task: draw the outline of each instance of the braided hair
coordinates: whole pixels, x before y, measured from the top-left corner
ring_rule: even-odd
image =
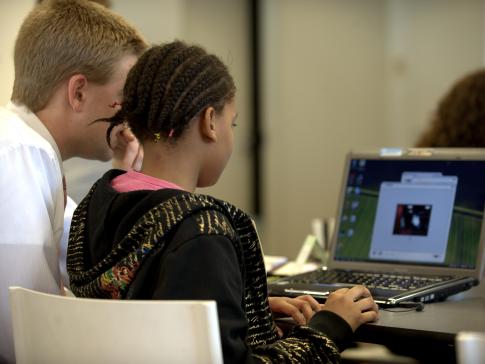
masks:
[[[174,141],[180,136],[193,118],[211,105],[217,112],[221,112],[225,104],[235,96],[235,87],[234,82],[227,68],[219,58],[206,52],[203,48],[177,41],[158,46],[154,46],[144,53],[133,68],[129,72],[124,89],[124,98],[121,108],[115,116],[108,120],[111,124],[107,133],[108,144],[111,130],[117,125],[127,121],[135,136],[141,141],[163,137]]]

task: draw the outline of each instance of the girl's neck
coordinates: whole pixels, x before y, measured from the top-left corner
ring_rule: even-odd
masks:
[[[196,185],[183,176],[178,175],[175,173],[168,172],[170,171],[160,170],[160,168],[155,169],[148,167],[144,165],[140,172],[146,175],[170,182],[179,186],[184,190],[190,192],[195,193]]]
[[[177,185],[189,192],[195,192],[197,185],[199,170],[197,162],[193,157],[184,153],[182,148],[178,149],[166,148],[159,148],[148,145],[144,145],[144,157],[141,172],[147,175],[168,181]]]

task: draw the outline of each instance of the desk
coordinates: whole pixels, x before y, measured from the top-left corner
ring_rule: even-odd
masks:
[[[401,312],[392,312],[380,309],[380,318],[378,322],[361,326],[356,332],[356,341],[381,344],[386,346],[397,354],[415,357],[422,363],[455,363],[455,350],[454,345],[455,335],[460,331],[480,331],[485,332],[485,281],[482,284],[467,291],[450,297],[446,301],[425,305],[424,311],[420,312],[413,311]]]

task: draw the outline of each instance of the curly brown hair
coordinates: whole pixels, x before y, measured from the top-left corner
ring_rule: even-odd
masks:
[[[124,96],[122,106],[118,113],[108,121],[112,124],[107,133],[108,143],[111,129],[116,125],[127,121],[135,136],[141,141],[154,138],[154,135],[175,140],[180,136],[192,118],[211,105],[217,112],[221,112],[225,104],[234,97],[236,89],[233,79],[224,63],[216,56],[208,53],[201,47],[194,45],[188,45],[180,40],[160,46],[155,46],[146,51],[129,73],[124,88]]]
[[[417,147],[470,147],[481,148],[485,147],[485,70],[481,69],[467,75],[456,82],[440,101],[437,109],[429,127],[421,136],[416,144]]]

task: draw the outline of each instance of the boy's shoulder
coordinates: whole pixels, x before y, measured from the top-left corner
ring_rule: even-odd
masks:
[[[30,155],[35,156],[41,155],[46,160],[52,162],[52,165],[56,165],[60,162],[53,146],[48,140],[32,128],[22,116],[10,108],[1,106],[0,109],[0,154],[4,154],[21,153],[25,158]]]
[[[0,138],[2,139],[2,143],[9,142],[13,143],[32,144],[43,146],[44,145],[50,149],[50,145],[44,138],[31,128],[23,118],[17,113],[7,107],[0,106]]]

